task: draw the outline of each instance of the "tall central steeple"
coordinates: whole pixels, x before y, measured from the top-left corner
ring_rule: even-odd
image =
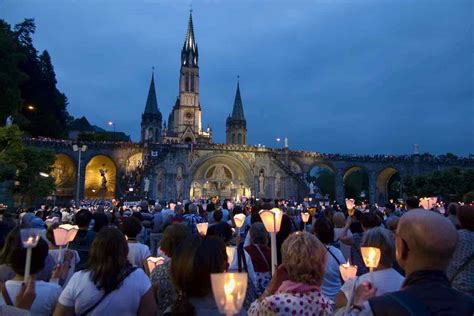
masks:
[[[211,137],[210,132],[202,130],[202,117],[201,106],[199,96],[199,83],[198,48],[195,36],[193,22],[192,11],[190,11],[187,29],[183,47],[181,51],[181,62],[179,86],[179,96],[170,115],[166,139],[171,142],[184,142],[188,143],[193,142],[211,142]]]
[[[189,16],[188,26],[184,44],[181,53],[181,66],[192,67],[198,67],[198,49],[195,38],[194,34],[194,30],[192,16],[192,10]]]

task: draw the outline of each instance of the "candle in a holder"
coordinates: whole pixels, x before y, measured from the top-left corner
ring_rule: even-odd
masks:
[[[357,273],[357,266],[355,265],[351,265],[349,261],[349,259],[347,262],[340,265],[339,268],[342,278],[345,282],[351,278],[355,278]]]
[[[301,215],[302,221],[306,224],[308,222],[310,215],[310,213],[306,212],[302,212]]]
[[[212,288],[216,304],[221,314],[230,315],[238,314],[242,307],[245,297],[247,286],[247,273],[218,273],[214,274],[211,274],[211,280]]]
[[[226,248],[226,252],[228,260],[229,267],[231,265],[236,251],[236,247],[228,246]]]
[[[361,247],[361,252],[364,262],[364,263],[370,270],[369,276],[370,278],[371,283],[374,284],[373,271],[374,268],[377,268],[380,260],[381,254],[380,249],[375,247]]]
[[[208,227],[208,223],[206,222],[202,223],[197,223],[196,226],[198,231],[201,236],[206,236]]]
[[[32,248],[36,247],[39,241],[40,236],[39,234],[39,230],[37,229],[30,228],[26,229],[21,229],[20,232],[23,247],[27,249],[26,260],[25,264],[24,277],[24,281],[25,283],[28,279],[30,274],[30,270],[32,253]]]

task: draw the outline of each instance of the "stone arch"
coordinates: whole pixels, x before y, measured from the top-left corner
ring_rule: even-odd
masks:
[[[194,193],[193,187],[198,187],[202,188],[201,195],[208,197],[214,195],[229,198],[238,198],[251,195],[252,179],[252,173],[250,168],[240,159],[231,154],[211,154],[197,161],[190,169],[191,179],[191,184],[190,193]],[[191,196],[191,198],[200,198],[200,196]]]
[[[353,198],[359,200],[365,200],[369,198],[369,173],[367,169],[363,166],[353,165],[347,168],[346,168],[343,174],[343,181],[345,197],[349,198]]]
[[[314,186],[313,187],[314,197],[320,199],[325,198],[327,195],[329,199],[334,199],[336,190],[336,173],[335,169],[331,164],[324,162],[317,161],[312,164],[308,170],[306,179],[308,183],[313,182]],[[310,187],[310,195],[311,193],[311,185]]]
[[[85,176],[84,195],[86,199],[99,199],[101,198],[110,199],[115,197],[117,169],[115,162],[108,156],[104,155],[95,155],[87,162],[85,170]],[[106,183],[103,182],[104,177],[100,174],[104,173],[105,177]]]
[[[389,183],[393,176],[394,176],[399,173],[399,170],[395,168],[390,166],[391,167],[386,167],[379,172],[377,176],[376,184],[377,192],[377,196],[376,198],[379,203],[384,203],[388,202],[389,198],[388,189]]]
[[[55,195],[59,197],[73,197],[75,192],[77,175],[76,176],[77,170],[75,164],[73,160],[69,155],[62,153],[58,153],[52,168],[51,176],[55,179],[56,190],[55,191]]]

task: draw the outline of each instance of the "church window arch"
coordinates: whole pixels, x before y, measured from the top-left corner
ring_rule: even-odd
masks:
[[[232,133],[231,139],[231,143],[234,144],[235,144],[235,133]]]
[[[238,144],[241,145],[242,143],[242,135],[240,132],[238,135]]]

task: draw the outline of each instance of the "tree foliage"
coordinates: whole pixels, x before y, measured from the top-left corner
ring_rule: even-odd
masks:
[[[13,115],[15,123],[19,125],[21,129],[31,136],[62,137],[66,136],[67,124],[70,118],[67,111],[68,100],[66,96],[55,87],[57,82],[50,54],[46,50],[39,54],[33,44],[32,34],[37,30],[33,19],[26,19],[11,30],[10,26],[0,19],[0,101],[1,106],[0,115],[1,124],[3,124],[8,116]]]
[[[40,172],[50,174],[52,170],[52,166],[55,160],[55,156],[52,151],[30,147],[25,147],[22,143],[22,133],[16,125],[9,127],[0,127],[0,181],[13,180],[15,184],[12,188],[12,193],[16,195],[22,203],[32,203],[38,198],[42,198],[50,194],[55,188],[53,177],[44,177],[40,176]]]
[[[474,191],[474,169],[468,169],[453,168],[416,176],[408,176],[403,179],[403,191],[408,195],[421,197],[426,196],[440,196],[447,200],[454,200],[459,201],[463,199],[469,192]]]

